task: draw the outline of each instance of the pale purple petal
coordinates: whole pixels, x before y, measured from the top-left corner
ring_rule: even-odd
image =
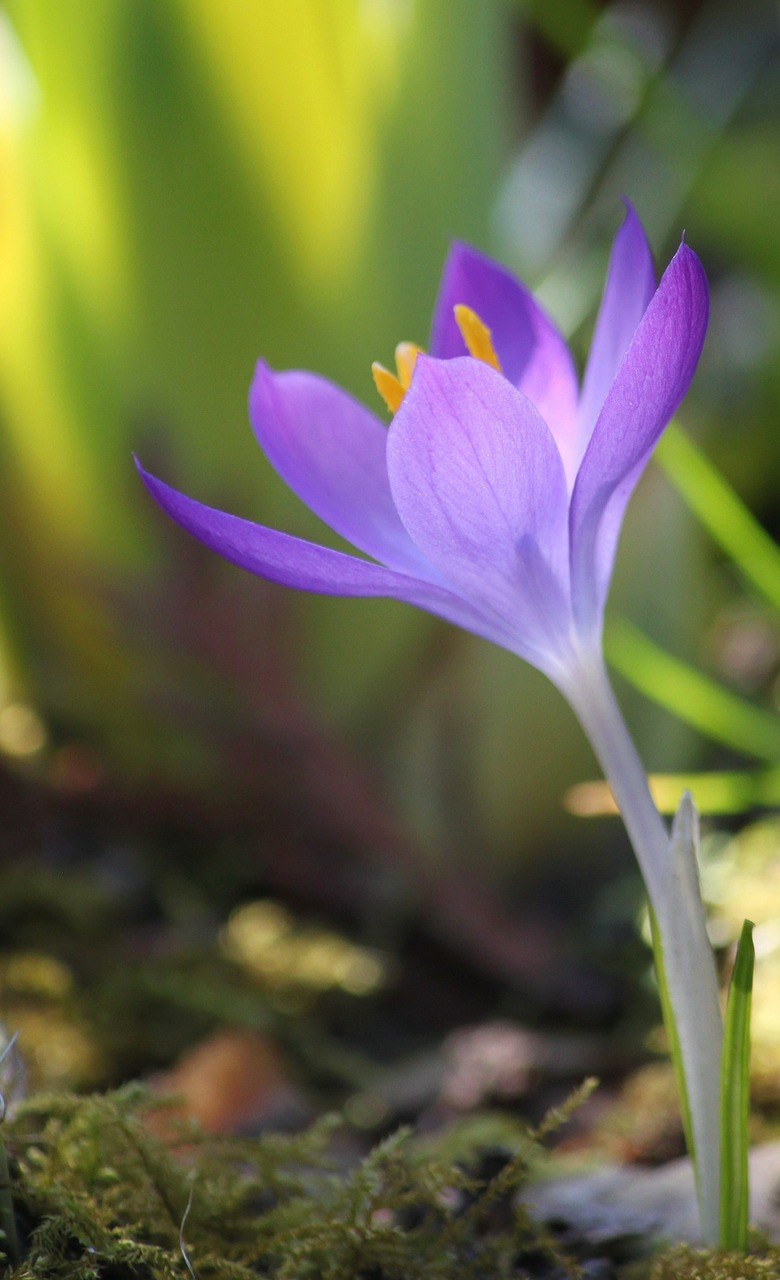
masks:
[[[421,608],[504,647],[511,647],[511,636],[500,620],[490,618],[454,593],[432,584],[341,552],[314,544],[204,505],[188,497],[152,476],[136,461],[137,468],[148,491],[161,508],[183,529],[238,567],[272,582],[305,591],[345,597],[393,598]]]
[[[626,217],[614,241],[603,298],[597,319],[584,378],[579,408],[579,457],[583,455],[607,394],[639,323],[656,289],[656,281],[652,255],[643,227],[632,205],[626,200]]]
[[[436,360],[420,356],[411,387],[389,430],[388,467],[394,500],[408,531],[426,556],[468,601],[507,620],[517,637],[516,651],[547,671],[567,645],[569,634],[567,510],[567,491],[561,459],[548,427],[530,401],[487,365],[472,359]]]
[[[581,466],[572,496],[570,527],[573,605],[580,631],[599,630],[624,511],[628,501],[658,439],[686,393],[698,363],[708,324],[708,288],[705,273],[696,255],[683,243],[666,271],[640,323],[606,399]]]
[[[466,349],[454,317],[454,305],[465,304],[475,311],[491,331],[494,346],[505,377],[528,397],[548,424],[567,466],[575,447],[578,387],[576,371],[566,342],[528,289],[503,267],[462,243],[455,243],[447,259],[435,308],[431,341],[431,355],[444,359],[465,355]]]
[[[250,416],[255,435],[274,468],[304,503],[341,536],[367,554],[400,571],[437,578],[410,539],[393,505],[387,473],[386,458],[387,431],[377,418],[345,392],[323,378],[301,371],[274,373],[262,361],[258,364],[250,394]]]

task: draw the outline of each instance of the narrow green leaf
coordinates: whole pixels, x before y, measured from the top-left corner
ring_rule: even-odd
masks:
[[[653,801],[662,814],[669,815],[677,811],[683,794],[688,791],[695,795],[699,814],[709,815],[740,814],[755,808],[777,808],[780,804],[780,765],[772,768],[749,771],[714,771],[697,773],[649,774],[648,781]],[[564,807],[578,818],[593,818],[616,814],[618,810],[608,785],[603,780],[578,783],[567,790],[563,798]]]
[[[686,1147],[692,1160],[698,1185],[698,1173],[693,1136],[693,1129],[685,1073],[679,1037],[670,997],[659,930],[654,910],[648,907],[655,971],[663,1020],[679,1098]]]
[[[755,953],[753,941],[753,922],[745,921],[740,938],[730,986],[726,1014],[722,1074],[721,1111],[721,1183],[720,1244],[725,1249],[744,1252],[747,1248],[749,1193],[748,1151],[749,1147],[750,1021]]]
[[[608,660],[635,688],[710,738],[752,757],[775,764],[780,760],[780,719],[774,714],[753,705],[665,651],[625,619],[612,617],[605,634],[605,649]]]
[[[689,791],[696,796],[696,805],[700,814],[740,814],[750,809],[764,807],[772,809],[780,807],[780,767],[750,771],[722,771],[703,773],[669,774],[651,774],[649,780],[651,793],[660,813],[671,814],[677,811],[682,793]]]
[[[765,531],[731,487],[687,433],[672,423],[657,447],[655,459],[702,525],[748,580],[775,608],[780,609],[780,548]]]
[[[718,1241],[720,1198],[720,1126],[719,1105],[723,1028],[718,992],[715,959],[708,933],[699,873],[700,829],[698,812],[690,792],[684,794],[672,823],[666,856],[667,878],[660,886],[659,901],[666,920],[654,919],[654,946],[661,1003],[677,1085],[686,1140],[692,1159],[703,1239],[711,1248]]]

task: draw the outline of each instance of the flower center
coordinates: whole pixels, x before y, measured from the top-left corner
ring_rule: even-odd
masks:
[[[397,412],[410,385],[416,362],[422,348],[410,342],[401,342],[395,350],[396,375],[377,362],[372,363],[372,374],[377,389],[391,414]],[[493,344],[491,331],[471,308],[463,304],[457,304],[454,308],[455,319],[468,352],[472,357],[486,363],[498,372],[503,372]]]
[[[411,342],[401,342],[395,348],[395,359],[397,374],[392,373],[378,362],[372,363],[372,374],[376,388],[391,414],[395,413],[400,406],[409,387],[418,355],[422,349]]]

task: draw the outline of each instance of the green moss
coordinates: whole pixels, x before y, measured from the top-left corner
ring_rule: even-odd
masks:
[[[542,1137],[566,1120],[587,1086],[531,1134],[508,1117],[464,1124],[436,1142],[418,1140],[406,1129],[391,1136],[359,1163],[353,1159],[339,1120],[326,1118],[303,1135],[216,1139],[174,1121],[166,1106],[135,1085],[110,1094],[86,1097],[58,1094],[34,1098],[22,1105],[2,1129],[11,1165],[14,1210],[19,1229],[21,1260],[0,1270],[7,1280],[169,1280],[192,1275],[197,1280],[255,1280],[259,1275],[274,1280],[510,1280],[530,1273],[577,1277],[579,1270],[523,1211],[519,1194]],[[625,1279],[640,1280],[780,1280],[780,1251],[757,1245],[750,1257],[678,1247],[625,1270]],[[590,1253],[584,1241],[578,1256]]]
[[[362,1163],[341,1170],[334,1165],[334,1121],[324,1121],[302,1136],[217,1139],[169,1124],[170,1134],[164,1138],[165,1110],[136,1087],[86,1098],[55,1094],[25,1103],[4,1130],[12,1168],[14,1202],[22,1241],[23,1261],[7,1273],[16,1280],[79,1276],[80,1280],[160,1280],[186,1275],[182,1244],[197,1279],[244,1280],[260,1275],[282,1280],[460,1280],[516,1276],[518,1257],[528,1250],[544,1251],[566,1269],[553,1244],[531,1227],[517,1203],[517,1191],[527,1172],[530,1139],[518,1142],[515,1154],[500,1149],[487,1162],[463,1151],[457,1160],[424,1148],[404,1130],[378,1146]]]
[[[749,1256],[718,1251],[712,1252],[681,1246],[665,1252],[653,1261],[647,1280],[780,1280],[780,1249],[770,1248],[761,1248]]]

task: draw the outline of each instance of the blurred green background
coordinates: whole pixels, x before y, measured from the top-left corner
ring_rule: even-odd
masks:
[[[335,545],[260,457],[245,418],[254,360],[326,373],[378,410],[369,367],[404,337],[425,343],[437,280],[450,239],[458,236],[503,259],[536,289],[583,357],[624,193],[636,203],[663,267],[683,233],[705,262],[713,289],[712,326],[701,368],[674,430],[631,507],[612,596],[607,636],[629,718],[649,767],[660,774],[705,773],[696,790],[713,814],[746,811],[779,798],[777,562],[777,420],[780,386],[780,130],[776,8],[759,0],[598,4],[583,0],[219,0],[3,0],[0,4],[0,459],[0,744],[7,769],[69,794],[161,781],[187,793],[251,805],[255,784],[234,769],[236,734],[256,735],[276,784],[292,802],[349,807],[342,751],[365,766],[426,865],[453,864],[500,883],[526,868],[610,855],[617,829],[576,819],[561,803],[569,788],[597,773],[577,726],[556,691],[510,656],[394,603],[312,599],[269,587],[211,559],[165,522],[137,483],[130,454],[202,500]],[[603,792],[583,789],[569,799],[580,812],[604,808]],[[682,784],[672,779],[664,796],[672,804]]]

